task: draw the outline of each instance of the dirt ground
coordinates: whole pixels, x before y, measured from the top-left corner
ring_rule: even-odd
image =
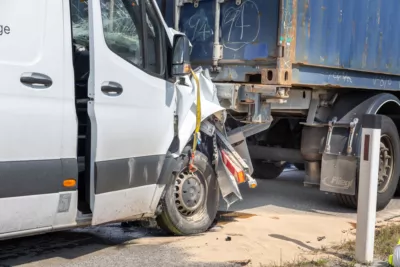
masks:
[[[170,245],[184,249],[190,256],[190,260],[194,262],[250,262],[255,266],[273,264],[278,264],[281,262],[291,261],[301,256],[308,255],[312,257],[313,252],[322,248],[346,241],[355,237],[350,233],[355,224],[353,220],[324,215],[297,215],[288,214],[284,215],[278,214],[261,214],[256,211],[247,210],[248,214],[254,214],[255,216],[245,219],[236,218],[236,222],[226,224],[221,227],[217,225],[217,230],[201,236],[180,240]]]

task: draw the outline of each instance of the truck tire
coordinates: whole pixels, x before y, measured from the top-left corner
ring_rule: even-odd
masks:
[[[399,179],[400,169],[400,142],[397,128],[392,119],[386,116],[381,116],[383,117],[381,133],[381,139],[380,162],[378,179],[377,210],[381,210],[385,208],[393,197],[396,191]],[[347,207],[355,209],[357,208],[358,182],[358,175],[357,173],[356,188],[356,195],[353,196],[340,194],[336,194],[339,203]]]
[[[254,177],[260,179],[264,179],[269,180],[278,178],[281,174],[285,168],[285,164],[282,164],[266,162],[262,160],[253,160],[252,163],[254,171],[252,175]]]
[[[167,186],[164,198],[162,200],[162,212],[156,219],[159,226],[164,230],[175,235],[188,235],[201,233],[207,231],[215,219],[219,205],[219,187],[215,173],[208,159],[203,153],[196,151],[193,164],[198,170],[192,174],[188,170],[189,157],[185,156],[183,163],[183,169],[174,178],[171,183]]]

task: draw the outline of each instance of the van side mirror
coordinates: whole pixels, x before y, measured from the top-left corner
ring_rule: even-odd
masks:
[[[190,42],[186,36],[184,35],[175,35],[174,40],[172,60],[172,70],[171,72],[173,76],[182,76],[190,73],[191,69],[190,58],[191,47]]]

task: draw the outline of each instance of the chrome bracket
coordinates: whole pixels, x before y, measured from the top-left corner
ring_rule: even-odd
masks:
[[[330,152],[331,147],[330,144],[331,139],[335,123],[337,122],[337,117],[334,117],[330,122],[329,120],[328,127],[329,125],[328,131],[326,144],[325,148],[325,152]]]
[[[355,130],[356,127],[358,122],[359,122],[358,118],[354,118],[352,122],[350,124],[350,132],[348,140],[347,153],[349,156],[352,152],[352,146]]]
[[[325,148],[325,152],[329,153],[331,149],[331,145],[330,144],[333,131],[335,127],[348,128],[350,129],[347,144],[347,150],[346,148],[347,156],[351,154],[353,150],[352,145],[354,137],[355,131],[355,129],[359,121],[358,118],[354,118],[350,123],[345,123],[337,122],[337,117],[335,117],[330,121],[328,123],[328,130]]]

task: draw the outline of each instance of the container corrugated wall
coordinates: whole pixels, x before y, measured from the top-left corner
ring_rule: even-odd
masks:
[[[400,0],[297,0],[297,27],[296,62],[334,67],[398,74],[400,73]]]

